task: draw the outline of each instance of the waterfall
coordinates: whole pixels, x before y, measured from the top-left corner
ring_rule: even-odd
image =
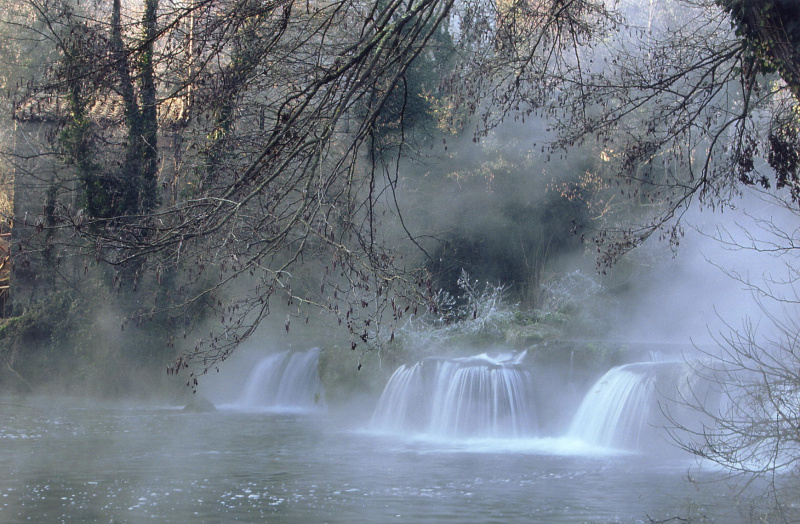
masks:
[[[662,410],[662,403],[671,402],[682,395],[681,391],[687,388],[691,389],[695,380],[690,366],[681,362],[643,362],[614,367],[596,382],[586,395],[572,421],[568,436],[598,446],[632,450],[642,449],[646,443],[649,448],[658,442],[656,435],[665,422]]]
[[[403,365],[395,371],[380,397],[371,422],[372,429],[383,432],[422,433],[437,436],[470,438],[475,437],[509,438],[529,436],[537,429],[530,373],[521,367],[523,353],[492,356],[485,354],[467,358],[429,358],[411,365]]]
[[[324,406],[324,388],[319,377],[318,368],[320,351],[317,347],[305,352],[294,352],[286,351],[265,357],[255,365],[246,382],[241,396],[235,405],[242,409],[315,409]]]
[[[589,443],[607,447],[638,448],[640,437],[648,419],[654,388],[654,375],[643,370],[641,364],[633,364],[614,368],[605,374],[591,389],[585,397],[574,418],[569,431],[569,435]]]

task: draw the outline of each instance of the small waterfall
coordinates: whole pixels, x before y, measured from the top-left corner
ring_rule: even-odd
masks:
[[[625,449],[638,449],[641,434],[648,420],[654,391],[655,376],[648,372],[650,366],[639,364],[631,364],[610,369],[592,388],[585,397],[574,418],[569,431],[569,435],[589,443],[607,447],[617,447]]]
[[[691,389],[696,381],[690,366],[685,363],[664,361],[636,363],[615,367],[598,380],[585,396],[570,426],[568,436],[598,446],[632,450],[643,449],[645,442],[649,448],[659,442],[657,434],[665,422],[660,404],[672,401],[681,396],[683,390]]]
[[[371,423],[372,429],[385,432],[421,433],[439,436],[467,438],[474,437],[510,438],[529,436],[537,430],[530,373],[520,366],[524,353],[518,355],[508,354],[493,356],[482,354],[474,357],[448,359],[432,358],[398,368],[386,386],[378,402]]]
[[[244,409],[315,409],[324,406],[324,388],[319,377],[318,368],[320,351],[317,347],[305,352],[294,352],[286,351],[265,357],[255,365],[244,387],[243,392],[235,406]]]

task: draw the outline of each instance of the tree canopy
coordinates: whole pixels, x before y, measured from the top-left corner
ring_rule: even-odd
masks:
[[[798,199],[797,78],[798,25],[793,2],[685,0],[618,5],[598,0],[544,0],[488,2],[482,0],[354,1],[152,0],[108,3],[89,0],[30,0],[15,2],[6,22],[22,30],[16,47],[33,46],[46,66],[17,62],[28,80],[13,90],[15,121],[50,125],[33,153],[15,161],[19,170],[42,175],[41,165],[29,166],[32,157],[49,162],[47,216],[19,249],[90,257],[116,267],[115,285],[132,288],[145,280],[171,289],[145,312],[166,311],[181,319],[186,307],[203,306],[218,316],[221,327],[177,358],[172,371],[197,363],[201,372],[211,368],[251,334],[276,302],[290,307],[284,328],[304,318],[306,306],[328,310],[350,334],[352,348],[369,346],[391,338],[397,322],[416,311],[437,311],[435,286],[418,257],[431,257],[431,246],[410,229],[396,195],[403,178],[403,160],[415,156],[418,146],[467,130],[478,141],[506,121],[545,118],[555,138],[528,147],[544,156],[581,146],[603,165],[565,192],[585,200],[601,220],[576,226],[597,245],[600,267],[606,267],[657,231],[677,244],[681,234],[680,217],[694,199],[713,207],[727,205],[743,184],[784,187]]]

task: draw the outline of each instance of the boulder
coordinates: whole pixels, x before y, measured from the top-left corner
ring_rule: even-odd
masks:
[[[515,326],[509,329],[506,333],[506,341],[516,347],[525,347],[546,341],[560,338],[563,334],[560,329],[547,324],[536,323],[520,326]]]
[[[184,412],[204,413],[217,411],[213,403],[204,397],[200,396],[193,396],[183,409]]]

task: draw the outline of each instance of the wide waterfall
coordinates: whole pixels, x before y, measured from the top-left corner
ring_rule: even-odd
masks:
[[[318,368],[320,353],[318,347],[304,352],[285,351],[265,357],[255,365],[248,378],[240,397],[233,405],[239,409],[256,410],[284,409],[297,410],[317,409],[324,406],[324,388],[319,377]]]
[[[536,414],[533,402],[532,380],[529,371],[520,366],[525,353],[492,356],[485,354],[467,358],[429,358],[411,365],[403,365],[396,370],[381,395],[372,418],[371,429],[382,432],[425,434],[440,437],[473,438],[513,438],[533,435],[537,427]]]
[[[665,409],[677,414],[683,409],[676,401],[695,390],[697,379],[690,366],[682,362],[642,362],[615,367],[598,380],[586,395],[571,423],[568,436],[598,446],[631,450],[643,449],[645,442],[649,449],[664,440],[657,435],[663,435],[661,429],[667,421],[664,415]]]

